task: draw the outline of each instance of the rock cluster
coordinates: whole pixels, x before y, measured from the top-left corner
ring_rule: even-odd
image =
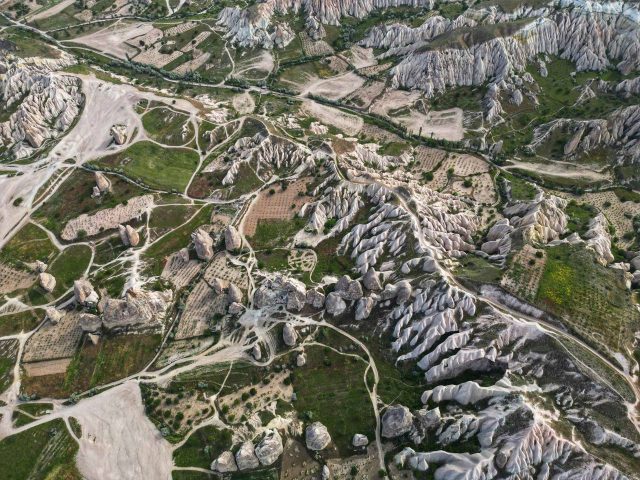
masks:
[[[234,226],[230,225],[225,228],[224,234],[225,246],[226,250],[231,252],[236,251],[241,248],[242,244],[242,238],[240,234]]]
[[[118,124],[112,126],[110,130],[110,134],[117,145],[123,145],[127,140],[127,129],[126,125]]]
[[[101,304],[102,308],[103,326],[107,329],[114,329],[123,328],[131,326],[147,326],[159,323],[164,315],[172,300],[172,294],[171,290],[161,291],[149,291],[138,288],[131,288],[127,290],[123,299],[118,299],[108,298]]]
[[[327,429],[321,422],[315,422],[305,428],[305,440],[307,448],[314,451],[324,450],[332,440]]]
[[[263,439],[255,446],[255,453],[261,465],[266,466],[273,465],[282,454],[283,448],[282,438],[276,429],[271,430],[267,430],[264,435]]]
[[[99,297],[97,293],[89,281],[85,279],[81,279],[74,282],[74,296],[77,303],[81,305],[94,305],[98,303]]]

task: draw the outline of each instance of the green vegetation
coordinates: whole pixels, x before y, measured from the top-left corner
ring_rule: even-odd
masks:
[[[72,360],[64,374],[56,374],[37,377],[24,377],[23,382],[23,390],[29,394],[36,394],[41,397],[64,398],[75,392],[82,392],[125,377],[140,371],[152,360],[161,341],[161,336],[157,334],[137,335],[125,335],[103,336],[96,346],[87,338]]]
[[[365,433],[372,439],[375,426],[375,420],[368,392],[364,382],[364,374],[367,366],[364,361],[339,354],[328,348],[313,347],[306,349],[307,361],[306,365],[292,373],[293,385],[298,397],[294,405],[297,411],[309,421],[320,421],[326,426],[334,442],[342,455],[347,455],[352,451],[351,440],[354,432]]]
[[[148,111],[142,118],[143,125],[150,137],[160,143],[173,146],[186,145],[193,137],[194,131],[188,116],[165,107],[158,107]]]
[[[607,355],[612,351],[625,352],[629,345],[640,322],[639,314],[632,303],[630,295],[625,287],[622,271],[604,267],[595,261],[592,252],[584,248],[567,245],[560,245],[547,250],[547,259],[536,297],[536,303],[560,319],[595,348]]]
[[[172,231],[159,239],[148,248],[144,254],[144,258],[147,263],[147,271],[153,275],[159,275],[162,271],[166,257],[189,244],[191,234],[198,226],[209,223],[213,209],[213,206],[206,206],[201,209],[190,221],[183,226]]]
[[[197,210],[198,206],[186,205],[168,205],[157,207],[153,210],[149,223],[149,228],[165,228],[172,229],[177,227],[189,219]]]
[[[475,283],[485,284],[486,283],[499,283],[502,276],[502,271],[494,265],[486,260],[480,257],[472,255],[466,255],[460,259],[460,265],[455,272],[456,276],[463,280],[468,280]]]
[[[583,236],[587,232],[589,221],[597,215],[597,210],[591,205],[577,202],[573,200],[568,203],[565,212],[568,217],[567,230],[572,233],[576,232]]]
[[[5,315],[0,315],[0,336],[10,335],[23,331],[27,332],[32,330],[44,319],[44,313],[38,314],[39,310],[27,310],[22,312]]]
[[[65,224],[70,220],[82,214],[91,214],[101,209],[110,208],[125,202],[130,198],[143,194],[143,190],[129,182],[113,175],[107,175],[111,185],[111,191],[96,198],[91,197],[95,181],[94,174],[85,170],[77,169],[62,184],[53,196],[46,201],[33,215],[41,224],[59,236]]]
[[[616,188],[612,190],[621,202],[625,202],[630,201],[636,203],[640,203],[640,194],[632,190],[623,188]]]
[[[13,380],[13,369],[16,359],[18,344],[18,340],[6,340],[0,342],[0,392],[4,392],[6,390]]]
[[[183,191],[187,185],[198,164],[198,154],[192,150],[181,148],[164,148],[154,143],[148,142],[138,142],[124,151],[101,159],[90,164],[94,167],[108,169],[123,173],[134,180],[150,187],[162,190],[172,190]]]
[[[265,249],[285,246],[295,234],[303,228],[306,223],[306,219],[297,216],[290,220],[270,219],[261,219],[258,221],[254,235],[249,240],[254,249]]]
[[[184,444],[174,452],[174,462],[177,467],[197,467],[206,469],[210,468],[211,462],[223,452],[231,448],[231,441],[232,431],[227,429],[220,430],[212,426],[205,426],[194,431]]]
[[[498,182],[497,183],[500,189],[501,196],[506,200],[506,195],[504,181],[508,181],[510,186],[511,198],[515,201],[529,201],[534,199],[538,191],[533,184],[514,175],[504,172],[500,172],[497,178]]]
[[[60,56],[59,51],[55,49],[43,41],[41,37],[30,30],[10,28],[2,32],[0,39],[9,42],[9,50],[15,55],[22,58],[34,57],[57,58]]]
[[[256,257],[258,261],[258,268],[270,271],[280,271],[289,268],[288,258],[289,254],[289,249],[276,249],[272,250],[268,250],[256,252]]]
[[[34,262],[38,260],[48,263],[58,251],[55,246],[48,237],[45,231],[32,223],[28,223],[21,229],[14,236],[0,251],[0,262],[6,263],[15,266],[27,268],[25,264]]]
[[[235,362],[232,364],[221,364],[199,367],[179,375],[172,381],[167,390],[170,392],[177,392],[187,389],[199,388],[208,394],[217,393],[222,389],[220,396],[231,393],[245,386],[257,384],[264,380],[265,376],[265,371],[248,363],[242,362]]]
[[[29,429],[21,433],[13,435],[4,439],[0,442],[0,478],[7,480],[23,480],[27,478],[39,480],[59,479],[64,480],[78,480],[82,478],[75,465],[75,456],[78,449],[78,445],[69,434],[63,421],[59,419]]]

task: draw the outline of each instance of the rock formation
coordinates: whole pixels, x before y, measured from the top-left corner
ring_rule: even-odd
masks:
[[[134,228],[129,225],[123,226],[125,225],[119,225],[119,234],[123,245],[128,246],[134,247],[138,245],[140,241],[140,238],[138,233]]]
[[[211,466],[211,470],[222,473],[233,472],[237,471],[238,469],[233,453],[229,451],[226,451],[221,454],[212,462]]]
[[[224,232],[225,246],[226,250],[232,252],[237,250],[241,248],[242,244],[242,238],[237,229],[234,226],[230,225],[226,227]]]
[[[56,280],[52,274],[46,273],[40,273],[38,276],[39,285],[40,285],[42,289],[49,293],[55,289],[56,284]]]
[[[332,440],[327,429],[321,422],[315,422],[305,428],[305,440],[307,448],[314,451],[324,450]]]
[[[88,280],[84,279],[74,281],[74,294],[76,302],[81,305],[94,305],[98,303],[99,297]]]
[[[158,324],[162,319],[172,299],[172,293],[170,290],[162,291],[148,291],[137,288],[131,288],[127,290],[123,299],[119,299],[107,298],[103,306],[103,326],[108,329],[123,328],[133,326],[148,326]]]
[[[193,240],[198,258],[202,260],[209,261],[213,256],[213,240],[209,234],[209,233],[199,227],[192,235],[192,240]]]
[[[253,444],[250,440],[242,443],[240,447],[236,453],[235,458],[236,463],[239,470],[245,470],[252,469],[256,468],[260,466],[260,462],[257,457],[255,453],[255,449]]]
[[[277,461],[283,451],[283,446],[282,439],[277,430],[273,429],[274,430],[266,430],[263,438],[255,448],[255,453],[261,465],[266,466],[271,465]]]
[[[127,140],[127,130],[126,125],[118,124],[112,126],[110,130],[110,134],[117,145],[123,145]]]
[[[413,416],[407,407],[400,405],[395,405],[387,408],[382,418],[382,436],[386,438],[393,438],[401,436],[409,432],[413,425]]]

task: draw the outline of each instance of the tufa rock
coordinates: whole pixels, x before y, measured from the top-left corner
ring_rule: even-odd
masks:
[[[119,225],[118,230],[119,228],[119,233],[122,243],[126,246],[130,246],[134,247],[138,245],[140,240],[139,234],[134,228],[129,225],[123,226],[125,225]]]
[[[47,292],[50,293],[55,289],[56,283],[55,278],[51,274],[42,272],[38,276],[39,285]]]
[[[195,247],[198,258],[205,261],[209,261],[213,256],[213,240],[209,234],[205,230],[198,228],[192,235],[192,239],[194,242]]]
[[[61,320],[65,313],[59,310],[58,310],[54,307],[46,307],[45,310],[46,319],[48,319],[51,323],[55,325],[56,324]]]
[[[336,316],[341,315],[346,309],[346,305],[344,301],[339,294],[335,292],[332,292],[327,296],[325,304],[326,312],[331,315]]]
[[[127,141],[127,136],[126,125],[116,124],[111,127],[110,133],[114,141],[117,145],[122,145]]]
[[[88,280],[84,279],[74,281],[74,295],[76,302],[82,305],[91,304],[97,304],[99,297]]]
[[[236,454],[235,458],[237,466],[239,470],[246,470],[253,469],[259,467],[260,463],[255,453],[255,449],[253,443],[250,441],[245,441],[240,447]]]
[[[85,332],[91,332],[89,333],[97,332],[100,328],[102,324],[100,317],[96,315],[91,314],[87,313],[80,314],[78,319],[81,329]]]
[[[111,183],[109,179],[105,175],[100,172],[96,171],[94,175],[95,180],[97,188],[98,188],[99,194],[107,193],[111,187]]]
[[[352,441],[352,446],[357,448],[364,447],[368,445],[369,441],[366,435],[365,435],[357,433],[353,436]]]
[[[211,467],[212,470],[222,473],[230,472],[234,472],[238,470],[234,457],[233,453],[229,451],[224,451],[218,458],[212,462]]]
[[[411,284],[407,280],[403,280],[396,284],[396,303],[400,304],[404,303],[410,299],[413,291]]]
[[[244,310],[244,305],[240,303],[234,302],[228,305],[228,313],[231,315],[236,316],[241,314]]]
[[[374,291],[378,291],[382,289],[382,286],[379,278],[379,274],[375,270],[375,269],[371,267],[367,271],[363,277],[362,281],[364,286],[367,290]]]
[[[36,260],[35,264],[35,268],[37,272],[41,273],[46,271],[48,267],[48,265],[42,261]]]
[[[375,305],[375,300],[371,297],[362,297],[357,303],[356,305],[355,320],[359,321],[365,319],[369,317],[373,308]]]
[[[306,302],[310,305],[317,309],[323,308],[325,304],[325,294],[320,291],[316,289],[311,290],[307,291],[306,298]]]
[[[331,438],[327,429],[321,422],[314,422],[305,429],[305,440],[307,448],[314,451],[322,450],[328,446],[331,441]]]
[[[291,324],[287,323],[284,327],[283,332],[283,340],[286,346],[292,347],[296,345],[297,335],[295,330]]]
[[[301,367],[305,365],[306,363],[306,357],[304,353],[299,353],[296,359],[296,365],[299,367]]]
[[[230,303],[242,303],[243,294],[239,287],[232,283],[230,283],[228,288],[227,297],[227,301]]]
[[[397,405],[388,407],[382,418],[382,436],[386,438],[395,438],[403,435],[407,433],[411,430],[413,423],[413,416],[407,407],[400,405]]]
[[[252,356],[253,356],[255,360],[260,361],[262,357],[261,349],[260,348],[258,344],[257,344],[253,346],[252,352]]]
[[[227,251],[234,251],[240,249],[242,245],[242,238],[237,229],[231,225],[228,225],[224,231],[225,247]]]
[[[269,466],[276,462],[282,453],[283,449],[282,439],[277,430],[266,430],[263,438],[255,448],[255,453],[262,466]]]
[[[330,478],[330,472],[329,467],[325,464],[322,468],[321,476],[321,480],[329,480]]]

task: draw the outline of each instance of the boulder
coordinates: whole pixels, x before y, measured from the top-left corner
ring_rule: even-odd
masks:
[[[216,471],[222,473],[230,472],[234,472],[238,470],[233,453],[229,451],[224,451],[218,458],[212,462],[211,466],[211,470]]]
[[[56,281],[54,276],[48,273],[43,272],[38,275],[39,284],[45,291],[49,293],[54,290],[56,285]]]
[[[242,245],[242,238],[237,229],[229,224],[224,231],[225,247],[227,251],[234,251],[240,249]]]
[[[341,315],[346,309],[346,305],[344,301],[340,295],[335,292],[331,292],[326,298],[325,307],[328,314],[335,316]]]
[[[83,313],[79,315],[78,320],[81,328],[84,332],[88,332],[92,333],[100,330],[102,323],[100,318],[96,315],[91,314],[87,313]]]
[[[227,299],[228,303],[241,303],[242,301],[243,296],[242,292],[239,287],[232,283],[230,283],[228,289],[227,295]]]
[[[329,480],[330,478],[330,472],[329,468],[326,464],[324,465],[323,465],[321,473],[321,480]]]
[[[299,367],[301,367],[305,365],[306,363],[306,355],[303,353],[299,353],[296,359],[296,365]]]
[[[225,282],[222,280],[218,278],[214,278],[211,282],[210,284],[211,286],[214,290],[217,295],[220,295],[223,291],[225,287]]]
[[[400,405],[395,405],[387,408],[382,418],[382,436],[386,438],[395,438],[403,435],[409,432],[413,425],[413,416],[407,407]]]
[[[363,296],[363,291],[362,286],[358,280],[352,280],[349,276],[345,275],[340,278],[336,284],[335,289],[335,293],[336,293],[346,300],[357,300]]]
[[[323,308],[325,304],[325,294],[320,291],[316,289],[313,289],[306,292],[306,302],[312,306],[317,309]]]
[[[295,330],[291,324],[287,323],[284,327],[283,332],[283,340],[286,346],[292,347],[296,345],[297,339],[297,335]]]
[[[632,266],[634,270],[640,270],[640,255],[635,257],[630,261],[631,268]]]
[[[126,142],[127,138],[127,134],[126,125],[116,124],[111,127],[110,133],[114,141],[117,145],[122,145]]]
[[[196,253],[199,259],[207,261],[213,257],[213,240],[209,233],[201,229],[197,229],[192,235],[192,239],[194,242]]]
[[[371,297],[362,297],[357,303],[356,305],[355,320],[359,321],[368,318],[372,310],[375,305],[375,300]]]
[[[250,441],[245,441],[240,447],[236,454],[235,458],[237,466],[239,470],[246,470],[253,469],[259,467],[260,463],[255,453],[255,449],[253,443]]]
[[[56,309],[55,307],[46,307],[45,310],[46,319],[48,319],[51,323],[55,325],[56,324],[61,320],[64,315],[64,312]]]
[[[97,187],[100,194],[105,193],[109,191],[111,187],[111,183],[109,179],[103,174],[100,172],[95,172],[94,176],[96,184]]]
[[[138,245],[140,240],[139,234],[134,228],[129,225],[123,226],[125,225],[119,225],[119,234],[121,238],[122,243],[126,246],[130,246],[134,247]]]
[[[353,436],[352,441],[352,446],[357,448],[364,447],[368,445],[369,441],[366,435],[357,433]]]
[[[263,438],[255,448],[255,453],[261,465],[266,466],[271,465],[277,461],[283,451],[283,446],[282,439],[277,430],[266,430]]]
[[[305,429],[305,440],[307,448],[314,451],[322,450],[328,446],[331,441],[331,438],[327,429],[321,422],[314,422]]]
[[[413,291],[411,284],[407,280],[403,280],[396,284],[396,303],[400,304],[404,303],[410,299]]]
[[[379,278],[379,273],[375,271],[375,269],[371,267],[367,271],[363,277],[362,281],[364,286],[368,290],[373,291],[377,291],[382,290],[382,285]]]
[[[40,273],[44,272],[47,270],[48,266],[47,264],[41,261],[37,260],[36,259],[35,266],[35,270]]]
[[[76,302],[82,305],[89,304],[97,304],[99,297],[88,280],[84,279],[74,281],[74,295]]]
[[[289,279],[284,283],[284,288],[287,292],[287,303],[286,308],[290,311],[300,311],[305,306],[306,302],[306,289],[303,283],[297,280],[293,279]]]

